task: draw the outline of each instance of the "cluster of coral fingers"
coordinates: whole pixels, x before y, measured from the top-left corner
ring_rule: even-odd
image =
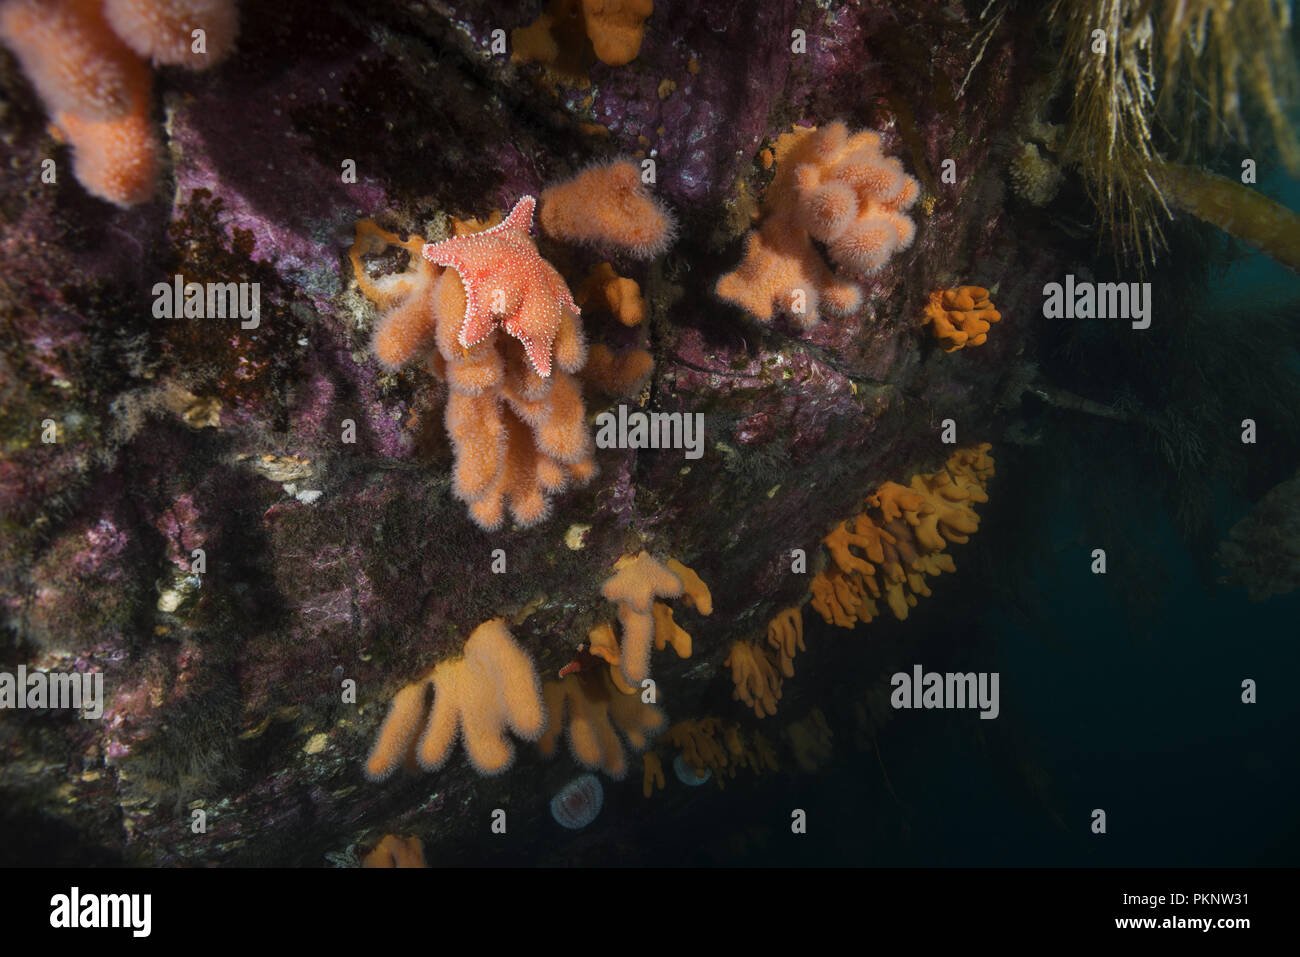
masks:
[[[571,485],[585,484],[596,471],[581,384],[575,376],[589,361],[579,308],[563,276],[539,252],[530,234],[536,199],[524,195],[502,221],[491,226],[455,221],[453,236],[434,244],[413,236],[404,241],[367,220],[358,223],[350,258],[359,288],[381,310],[371,349],[390,372],[425,356],[431,371],[449,386],[444,422],[455,454],[452,488],[476,524],[489,531],[501,527],[508,512],[519,527],[535,526],[549,515],[552,497]],[[629,160],[596,165],[542,193],[542,226],[555,238],[648,257],[665,250],[676,229],[672,215],[645,188]],[[590,380],[600,391],[619,395],[637,387],[648,376],[654,361],[644,349],[611,350],[603,346],[595,351]],[[581,288],[585,300],[600,302],[625,326],[637,325],[645,315],[637,283],[618,276],[608,265],[593,271]],[[364,257],[382,252],[393,245],[411,254],[405,271],[376,279],[369,276]]]
[[[665,737],[668,744],[680,750],[673,767],[680,781],[689,786],[700,784],[712,777],[722,789],[727,779],[735,779],[739,770],[747,769],[756,774],[772,773],[781,770],[775,749],[758,731],[747,737],[738,724],[709,716],[681,721],[670,727]],[[643,794],[649,798],[657,787],[662,790],[664,783],[660,759],[652,751],[645,756]]]
[[[152,115],[152,76],[148,62],[204,70],[233,50],[238,23],[235,0],[5,0],[0,5],[0,41],[13,52],[48,111],[57,135],[72,146],[75,177],[89,193],[123,207],[148,201],[157,186],[161,148]]]
[[[865,500],[866,510],[849,520],[843,521],[823,540],[831,556],[828,568],[816,575],[811,586],[812,607],[830,624],[851,629],[858,621],[869,622],[880,614],[877,602],[883,600],[897,619],[904,620],[919,597],[931,595],[926,582],[927,576],[956,571],[951,556],[945,553],[948,542],[965,543],[978,528],[979,520],[973,506],[987,501],[986,487],[995,470],[989,444],[956,450],[938,472],[914,475],[908,487],[887,481]]]
[[[948,353],[970,346],[984,345],[991,324],[1000,321],[1001,316],[990,300],[989,290],[978,286],[963,286],[931,293],[923,314],[923,323],[929,326],[933,335]]]
[[[868,130],[851,134],[843,122],[834,122],[820,129],[798,128],[778,138],[775,149],[777,174],[765,193],[760,226],[748,235],[745,257],[737,268],[719,279],[715,292],[763,321],[769,321],[777,309],[807,328],[820,320],[822,309],[839,315],[854,311],[862,301],[862,289],[853,277],[878,272],[895,252],[908,248],[915,235],[915,223],[906,213],[920,195],[917,180],[906,174],[897,158],[883,154],[881,135]],[[832,261],[845,275],[836,275],[823,260],[813,241],[824,244]]]
[[[446,764],[458,738],[463,740],[469,761],[480,774],[493,775],[508,769],[515,755],[506,730],[526,740],[535,740],[545,731],[546,715],[536,672],[530,656],[515,642],[501,619],[493,619],[479,626],[467,640],[461,657],[443,661],[425,676],[397,692],[365,767],[365,774],[372,780],[384,780],[402,765],[434,770]]]
[[[527,233],[534,201],[526,197],[503,223],[489,229],[429,246],[417,237],[404,242],[368,222],[359,223],[351,258],[360,289],[382,310],[371,345],[375,355],[393,370],[418,357],[427,356],[430,370],[449,385],[444,422],[454,451],[453,493],[468,505],[470,517],[485,530],[501,527],[507,510],[520,526],[534,525],[548,515],[551,497],[569,485],[585,483],[596,471],[580,385],[573,375],[586,361],[586,346],[578,315],[562,279],[542,260]],[[377,280],[369,278],[361,257],[389,245],[422,250],[405,272]],[[544,273],[551,292],[538,297],[529,285]],[[459,268],[438,268],[435,258],[457,263]]]
[[[616,606],[622,642],[609,621],[593,628],[577,659],[561,671],[559,680],[546,683],[543,690],[550,721],[538,745],[544,756],[552,756],[565,727],[571,752],[578,764],[599,769],[614,778],[622,778],[628,769],[625,747],[639,753],[666,723],[662,711],[642,697],[641,689],[649,684],[651,649],[662,650],[670,645],[681,659],[692,655],[692,637],[674,621],[671,607],[659,599],[680,597],[702,615],[712,614],[712,598],[707,586],[693,570],[673,558],[662,564],[645,551],[625,556],[616,563],[615,572],[603,585],[602,594]]]

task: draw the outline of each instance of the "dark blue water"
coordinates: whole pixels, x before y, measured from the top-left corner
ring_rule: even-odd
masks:
[[[1121,475],[1079,461],[1056,459],[1049,444],[1034,448],[994,447],[999,477],[993,480],[981,530],[971,544],[951,547],[959,574],[942,578],[905,624],[885,619],[849,632],[810,626],[808,651],[781,707],[796,715],[821,705],[836,735],[834,762],[818,774],[735,782],[724,792],[701,788],[694,821],[680,846],[660,849],[661,860],[707,864],[982,865],[1294,865],[1300,861],[1300,592],[1251,603],[1243,589],[1213,582],[1212,543],[1190,546],[1177,534],[1168,508],[1137,469]],[[850,706],[871,676],[909,669],[914,662],[934,670],[999,671],[1000,718],[981,722],[975,712],[901,711],[877,734],[878,752],[856,742]],[[1300,301],[1300,277],[1263,255],[1253,255],[1213,278],[1210,305],[1222,312],[1224,336],[1251,317],[1251,302]],[[1214,477],[1213,541],[1220,541],[1253,504]],[[1300,209],[1300,184],[1276,175],[1259,188],[1292,209]],[[1087,505],[1080,483],[1102,483],[1107,522]],[[808,812],[808,834],[795,836],[788,826],[793,807]],[[1109,574],[1091,574],[1093,547],[1108,548]],[[1276,361],[1300,370],[1295,351],[1280,344]],[[1127,538],[1103,541],[1098,531],[1119,522]],[[1257,704],[1242,703],[1244,679],[1257,682]],[[1092,833],[1094,808],[1106,813],[1106,834]],[[804,700],[796,688],[800,681],[819,690]],[[1069,416],[1057,416],[1048,427],[1070,428]],[[1022,509],[1032,509],[1034,521],[1012,521]]]

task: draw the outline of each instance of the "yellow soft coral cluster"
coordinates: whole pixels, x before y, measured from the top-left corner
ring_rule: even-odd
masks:
[[[723,665],[731,668],[734,687],[733,698],[752,708],[758,718],[775,714],[778,700],[782,697],[782,680],[772,660],[764,650],[754,642],[735,641]]]
[[[984,345],[991,324],[1000,321],[1001,315],[992,305],[987,288],[975,286],[962,286],[956,288],[936,291],[931,294],[923,315],[923,324],[929,325],[935,338],[939,340],[946,352],[952,352],[967,346]]]
[[[534,22],[511,32],[512,60],[516,62],[539,62],[554,70],[567,81],[587,85],[586,71],[592,54],[603,63],[613,66],[625,65],[636,58],[640,49],[646,21],[653,12],[653,0],[550,0],[546,8]]]
[[[526,740],[536,740],[543,732],[546,719],[536,673],[530,656],[514,642],[502,619],[492,619],[477,627],[466,642],[462,656],[439,663],[431,672],[397,692],[366,764],[365,773],[372,780],[384,780],[401,764],[435,770],[445,765],[458,738],[463,739],[469,761],[481,775],[492,775],[506,770],[513,761],[514,750],[506,734],[507,729]]]
[[[740,306],[760,321],[770,321],[775,310],[780,310],[806,328],[818,323],[822,309],[839,314],[853,312],[861,302],[862,290],[851,276],[878,272],[893,254],[911,245],[916,226],[906,212],[919,196],[919,186],[895,157],[884,155],[880,135],[869,130],[851,134],[844,123],[836,121],[820,129],[797,128],[779,138],[774,149],[778,170],[764,197],[760,226],[749,234],[744,259],[734,271],[721,277],[716,286],[717,295]],[[838,278],[824,262],[813,241],[825,244],[832,261],[851,277]]]
[[[781,770],[775,752],[769,742],[756,732],[747,739],[737,723],[725,723],[714,716],[677,722],[669,729],[665,737],[670,745],[679,749],[682,765],[702,778],[710,771],[721,789],[727,779],[734,779],[739,770],[746,769],[758,774]],[[658,769],[658,785],[663,788],[661,767],[658,757],[650,753],[647,758],[643,792],[648,798],[653,791],[654,771]]]
[[[660,599],[682,597],[685,603],[705,616],[712,612],[712,599],[708,587],[693,570],[671,557],[663,564],[644,551],[623,556],[615,565],[615,573],[603,583],[602,594],[616,605],[622,638],[621,644],[610,621],[593,626],[575,661],[560,671],[560,680],[545,683],[543,693],[549,712],[549,725],[538,746],[546,756],[554,755],[556,743],[567,727],[570,749],[577,762],[620,779],[628,770],[623,740],[634,751],[641,751],[663,724],[663,714],[653,703],[653,692],[640,690],[649,675],[651,646],[660,651],[670,645],[681,659],[692,656],[692,637],[674,621],[672,609]]]
[[[838,525],[824,540],[831,557],[830,566],[813,578],[811,606],[829,623],[848,628],[879,615],[878,601],[884,600],[897,619],[904,620],[920,596],[930,596],[926,576],[956,571],[952,559],[945,551],[948,542],[965,543],[980,523],[973,506],[987,501],[986,487],[995,470],[988,443],[955,451],[938,472],[913,475],[909,487],[886,481],[865,501],[868,510]]]
[[[613,650],[602,650],[601,656],[620,669],[622,679],[630,685],[638,685],[650,675],[651,643],[658,651],[670,644],[681,658],[689,658],[692,652],[691,636],[675,623],[671,608],[657,599],[684,596],[684,600],[703,615],[712,613],[712,601],[708,588],[695,572],[672,558],[665,566],[643,551],[636,555],[625,555],[615,564],[615,574],[604,583],[601,591],[607,599],[615,603],[622,634],[621,646],[614,641],[612,630],[606,636],[602,633],[602,646],[607,649],[613,643]]]
[[[665,719],[662,711],[635,694],[627,694],[615,685],[612,667],[603,666],[568,674],[560,680],[544,683],[543,694],[549,716],[546,728],[538,743],[543,756],[552,757],[567,724],[567,737],[573,758],[585,767],[602,770],[612,778],[620,779],[626,775],[628,767],[624,740],[633,751],[643,751],[652,735],[663,727]]]
[[[801,606],[794,606],[779,611],[768,624],[767,633],[768,644],[777,652],[782,675],[787,678],[794,676],[793,660],[797,651],[806,651],[803,639],[802,614]]]
[[[418,236],[403,241],[366,220],[358,224],[350,255],[360,290],[382,311],[371,347],[383,364],[391,369],[427,354],[431,371],[449,385],[445,422],[455,455],[452,492],[468,505],[470,517],[485,530],[501,527],[507,509],[521,528],[537,524],[548,516],[551,498],[570,485],[586,483],[596,470],[577,372],[586,361],[586,346],[578,316],[568,309],[559,310],[550,375],[541,375],[518,338],[496,328],[468,348],[459,341],[468,306],[466,287],[455,269],[439,269],[421,254],[425,242]],[[394,245],[411,253],[407,270],[378,280],[369,278],[362,258]]]

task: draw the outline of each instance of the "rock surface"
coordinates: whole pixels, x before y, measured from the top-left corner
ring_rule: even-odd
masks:
[[[64,156],[11,58],[0,60],[7,109],[0,116],[0,310],[6,330],[0,357],[0,598],[8,634],[0,665],[103,672],[108,703],[98,722],[65,713],[14,711],[0,717],[0,788],[8,827],[68,835],[56,861],[34,836],[6,848],[14,861],[317,865],[380,832],[420,832],[430,860],[456,860],[467,817],[511,798],[520,823],[542,820],[551,794],[576,771],[566,756],[544,765],[528,745],[514,771],[485,783],[458,757],[440,773],[369,785],[360,767],[394,690],[451,653],[481,620],[532,612],[512,630],[551,678],[594,624],[613,613],[598,589],[619,555],[644,547],[692,566],[714,592],[712,618],[679,608],[676,619],[694,635],[695,657],[654,656],[665,709],[676,719],[710,707],[740,721],[720,666],[731,640],[761,634],[772,613],[803,598],[808,577],[789,574],[789,549],[808,550],[876,484],[941,462],[940,421],[954,418],[961,443],[998,438],[993,407],[1026,342],[1053,253],[1013,223],[996,142],[1013,111],[1021,51],[1009,34],[994,38],[962,100],[953,97],[970,63],[973,24],[946,2],[764,3],[755,14],[728,0],[656,4],[638,59],[624,67],[593,66],[588,90],[555,87],[539,68],[489,53],[491,32],[528,23],[539,4],[371,2],[246,4],[236,55],[209,74],[159,74],[171,170],[156,202],[123,212],[85,196],[69,173],[42,185],[40,159]],[[484,216],[599,157],[639,153],[656,159],[659,191],[682,221],[678,245],[651,265],[615,262],[647,295],[655,374],[639,401],[646,409],[704,413],[706,453],[690,462],[678,451],[600,451],[595,481],[559,499],[552,519],[529,531],[480,532],[450,493],[440,385],[422,370],[385,375],[366,350],[374,310],[353,284],[346,253],[359,217],[428,235],[448,216]],[[711,295],[713,281],[739,260],[749,215],[768,177],[756,154],[793,123],[840,119],[884,132],[887,147],[923,184],[916,243],[868,281],[862,310],[804,332],[782,321],[763,327]],[[948,356],[919,327],[920,313],[932,289],[965,283],[987,286],[1004,317],[983,347]],[[259,282],[261,321],[154,319],[152,286],[179,273],[188,281]],[[599,257],[542,243],[573,286]],[[590,340],[617,342],[616,322],[586,316]],[[191,810],[207,811],[209,832],[190,840]],[[573,524],[590,525],[576,551],[564,539]],[[340,701],[343,681],[356,681],[357,705]],[[507,572],[490,572],[494,548],[505,549]],[[791,53],[794,30],[806,31],[807,52]],[[955,159],[955,183],[940,181],[943,160]],[[344,161],[356,160],[356,183],[343,182]]]

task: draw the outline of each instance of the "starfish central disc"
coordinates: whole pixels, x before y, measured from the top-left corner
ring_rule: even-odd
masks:
[[[536,202],[533,196],[523,196],[501,224],[481,232],[423,246],[422,253],[432,263],[455,270],[464,285],[467,303],[465,315],[456,338],[466,350],[483,341],[498,325],[522,343],[529,362],[540,377],[550,376],[553,344],[566,309],[575,316],[581,315],[563,278],[539,253],[529,234]]]

